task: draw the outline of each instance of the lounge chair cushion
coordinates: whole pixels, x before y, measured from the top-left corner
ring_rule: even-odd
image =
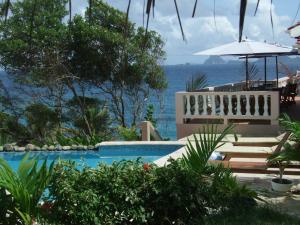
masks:
[[[223,160],[224,158],[224,157],[221,153],[217,152],[214,151],[210,157],[209,161],[210,160]]]

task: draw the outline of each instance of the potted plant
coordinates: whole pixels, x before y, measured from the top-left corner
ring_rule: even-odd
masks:
[[[268,162],[270,163],[277,164],[277,165],[279,169],[279,178],[277,178],[273,179],[271,183],[272,187],[273,190],[278,191],[285,191],[283,192],[289,191],[292,185],[292,181],[283,178],[284,171],[285,169],[291,161],[300,161],[300,123],[297,121],[292,120],[287,114],[283,114],[279,120],[281,127],[286,131],[291,133],[289,140],[293,142],[293,144],[288,144],[290,143],[285,144],[284,148],[283,150],[279,152],[275,152],[268,158]]]
[[[300,151],[298,147],[298,144],[294,144],[292,145],[288,143],[284,146],[284,150],[274,153],[268,158],[268,162],[271,164],[275,164],[278,166],[279,170],[279,177],[272,179],[271,184],[273,190],[276,191],[282,192],[286,192],[290,190],[293,184],[292,180],[284,179],[283,177],[285,169],[290,163],[292,161],[299,161],[300,159]]]

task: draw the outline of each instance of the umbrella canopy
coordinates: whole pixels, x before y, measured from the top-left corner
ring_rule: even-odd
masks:
[[[231,56],[245,56],[246,62],[246,88],[248,89],[249,74],[248,67],[248,58],[255,58],[264,57],[264,61],[265,65],[264,67],[265,73],[265,86],[266,84],[266,77],[267,72],[266,61],[267,57],[272,56],[276,56],[276,63],[277,83],[278,85],[278,61],[277,56],[284,55],[295,55],[299,53],[296,50],[290,47],[278,45],[279,44],[271,44],[264,42],[259,42],[246,39],[240,42],[237,41],[217,47],[213,48],[207,50],[194,53],[194,55],[208,55]]]
[[[229,55],[235,56],[258,55],[290,55],[297,54],[297,52],[291,48],[289,47],[279,45],[275,44],[271,44],[264,42],[260,42],[248,40],[244,40],[240,42],[234,42],[213,48],[203,51],[197,52],[193,55],[224,55],[222,56]]]

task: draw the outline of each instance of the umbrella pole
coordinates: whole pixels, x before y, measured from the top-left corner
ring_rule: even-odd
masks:
[[[245,64],[246,68],[246,90],[249,90],[249,84],[248,86],[249,81],[249,77],[248,64],[248,55],[246,55],[246,60]]]
[[[264,60],[264,85],[266,88],[267,80],[267,69],[266,64],[267,58],[265,55]]]
[[[279,78],[278,63],[278,56],[276,56],[275,60],[276,58],[276,76],[277,80],[276,81],[277,88],[278,88]]]

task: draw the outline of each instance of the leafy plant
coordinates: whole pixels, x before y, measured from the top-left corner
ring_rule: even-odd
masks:
[[[143,224],[151,225],[188,224],[194,225],[201,224],[203,218],[213,212],[217,212],[238,206],[251,207],[255,205],[254,197],[256,196],[255,192],[251,191],[244,186],[240,186],[229,170],[219,166],[210,168],[211,177],[201,175],[196,171],[192,170],[181,160],[170,160],[169,164],[163,167],[158,167],[153,164],[144,163],[139,159],[135,161],[127,161],[115,162],[111,165],[100,164],[95,168],[91,168],[81,165],[81,170],[75,162],[65,162],[61,161],[55,165],[53,179],[49,189],[49,199],[54,205],[45,217],[50,222],[72,225],[83,224],[134,224],[138,225]]]
[[[279,119],[280,125],[286,130],[292,133],[289,139],[298,143],[300,143],[300,123],[291,119],[285,112]]]
[[[54,170],[53,182],[50,187],[50,199],[54,199],[52,211],[48,216],[50,221],[66,224],[134,224],[138,225],[143,224],[153,225],[160,224],[199,224],[199,220],[208,213],[207,207],[207,202],[210,197],[209,189],[205,182],[200,179],[195,172],[187,168],[179,161],[171,161],[169,165],[159,168],[152,164],[144,164],[139,160],[137,161],[128,161],[114,162],[111,166],[103,164],[94,169],[85,167],[78,171],[76,163],[70,162],[62,162],[58,163]],[[220,207],[216,204],[214,208]]]
[[[140,136],[138,135],[136,127],[132,126],[131,128],[121,127],[121,125],[118,129],[118,131],[120,138],[126,141],[133,141],[140,140]]]
[[[154,106],[155,105],[151,104],[147,106],[146,114],[144,118],[147,121],[151,122],[154,127],[156,127],[157,121],[154,117],[154,110],[155,112]]]
[[[284,145],[284,149],[278,152],[274,152],[271,156],[268,157],[268,162],[272,164],[273,163],[277,165],[279,169],[279,177],[280,183],[283,183],[283,178],[284,172],[286,168],[290,163],[292,161],[300,161],[300,148],[299,143],[293,144],[287,143]]]
[[[42,164],[38,166],[38,159],[34,158],[30,159],[27,153],[23,158],[20,163],[17,171],[14,171],[4,159],[0,158],[0,188],[5,191],[11,196],[10,200],[14,208],[4,209],[6,213],[11,214],[12,218],[14,214],[18,215],[18,219],[22,219],[26,225],[30,225],[38,215],[38,203],[48,184],[51,178],[53,169],[54,161],[53,161],[48,168],[47,164],[47,160],[44,160]],[[17,221],[14,222],[17,224]]]
[[[41,145],[41,144],[45,143],[46,139],[49,138],[54,135],[55,131],[56,131],[59,124],[60,120],[57,113],[56,112],[45,105],[41,104],[32,104],[25,108],[25,110],[26,128],[30,134],[30,135],[35,141]]]
[[[227,127],[219,134],[217,134],[217,126],[214,125],[203,127],[202,131],[199,132],[199,139],[195,133],[193,136],[194,142],[188,139],[188,143],[186,147],[186,154],[183,155],[183,160],[187,166],[189,166],[192,170],[196,171],[200,174],[207,172],[210,167],[208,161],[212,153],[218,148],[225,144],[225,142],[221,142],[227,134],[231,132],[233,128],[233,124]]]
[[[204,88],[207,87],[207,78],[205,74],[203,74],[199,73],[198,75],[192,76],[192,78],[186,82],[186,90],[187,92],[191,92],[199,90]]]

